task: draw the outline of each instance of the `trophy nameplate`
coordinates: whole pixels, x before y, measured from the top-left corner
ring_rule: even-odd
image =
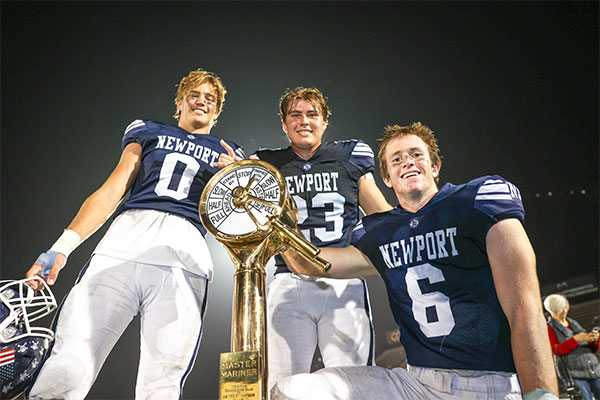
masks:
[[[265,374],[261,371],[260,356],[258,349],[253,351],[249,351],[225,353],[221,353],[220,357],[219,390],[219,398],[228,400],[233,399],[260,399],[261,391],[261,383],[260,378]]]

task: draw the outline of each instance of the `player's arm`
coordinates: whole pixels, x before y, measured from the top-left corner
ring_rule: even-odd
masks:
[[[323,277],[345,279],[362,277],[370,275],[377,275],[378,271],[373,265],[367,256],[354,246],[342,248],[320,248],[319,257],[323,258],[331,263],[331,267],[327,272],[323,272],[292,250],[289,250],[281,254],[290,270],[300,274]]]
[[[535,254],[525,231],[520,221],[514,217],[500,221],[491,227],[486,238],[486,246],[495,286],[500,303],[510,325],[512,350],[519,379],[524,395],[537,389],[548,391],[556,395],[558,394],[556,376],[546,324],[543,315],[537,275]]]
[[[358,182],[358,195],[359,205],[366,215],[369,215],[374,213],[388,211],[392,208],[379,189],[371,173],[367,173],[360,178]]]
[[[45,265],[52,266],[45,279],[49,285],[53,285],[57,278],[59,272],[64,266],[69,253],[80,243],[96,231],[110,216],[114,211],[135,180],[141,164],[142,149],[138,143],[130,143],[124,149],[119,162],[102,186],[86,199],[73,220],[53,247],[52,258],[45,257],[50,251],[42,254],[26,273],[26,277],[41,276]]]

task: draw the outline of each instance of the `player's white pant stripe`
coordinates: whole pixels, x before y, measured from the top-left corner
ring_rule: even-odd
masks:
[[[208,294],[208,280],[205,280],[205,284],[204,299],[202,303],[201,314],[201,323],[200,330],[194,351],[191,359],[187,369],[181,379],[180,384],[180,393],[179,400],[182,400],[183,396],[183,388],[186,380],[188,376],[191,371],[197,357],[198,350],[200,345],[202,335],[204,326],[204,320],[207,302]]]
[[[375,359],[374,350],[375,350],[374,337],[375,336],[374,331],[373,318],[371,309],[369,296],[366,281],[361,279],[363,286],[364,295],[365,311],[368,315],[370,331],[370,338],[369,355],[367,361],[368,366],[374,365],[374,357]]]

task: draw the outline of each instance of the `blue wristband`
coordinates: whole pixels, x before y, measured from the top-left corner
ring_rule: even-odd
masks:
[[[58,254],[56,251],[49,250],[39,255],[34,264],[42,265],[42,277],[45,278],[48,276]]]
[[[536,389],[532,391],[527,393],[523,396],[523,400],[558,400],[558,397],[546,390],[538,389]]]

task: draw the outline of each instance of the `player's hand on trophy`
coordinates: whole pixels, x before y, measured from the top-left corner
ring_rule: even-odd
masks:
[[[38,276],[42,277],[50,286],[53,285],[56,280],[61,269],[65,266],[67,257],[63,254],[52,250],[48,250],[39,256],[30,268],[26,274],[27,278]],[[26,283],[35,290],[40,290],[44,288],[40,282],[36,280],[32,280]]]
[[[282,242],[289,244],[289,249],[292,250],[321,271],[326,272],[331,266],[329,262],[318,256],[320,249],[307,240],[295,229],[290,228],[288,224],[282,223],[280,218],[273,216],[268,220],[275,231],[275,233],[280,236]]]
[[[290,249],[290,245],[288,240],[276,230],[274,230],[272,234],[269,237],[270,244],[273,246],[274,252],[276,254],[280,254],[285,252]]]
[[[289,270],[298,274],[304,275],[328,277],[327,271],[330,267],[329,262],[317,256],[314,257],[321,261],[320,265],[315,264],[312,260],[298,252],[295,248],[290,247],[286,252],[279,252],[285,262]]]

